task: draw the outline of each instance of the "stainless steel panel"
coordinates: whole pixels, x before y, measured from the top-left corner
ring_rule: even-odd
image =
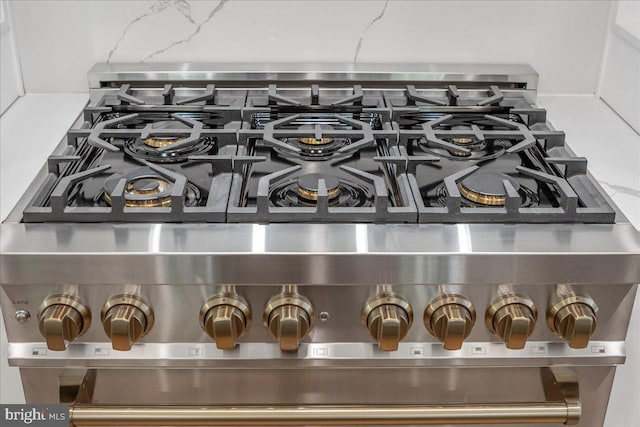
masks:
[[[440,343],[416,342],[402,342],[396,352],[381,352],[374,343],[302,343],[296,353],[282,353],[277,343],[243,343],[233,350],[218,350],[214,344],[198,342],[187,343],[137,344],[129,352],[114,351],[108,343],[84,343],[73,344],[64,352],[48,351],[42,342],[9,343],[8,361],[11,366],[27,367],[70,368],[81,366],[87,368],[202,368],[226,370],[231,369],[321,369],[330,368],[353,369],[357,368],[384,369],[406,367],[515,367],[574,366],[608,366],[625,363],[625,347],[623,341],[592,341],[586,349],[571,349],[565,343],[555,342],[529,341],[524,349],[516,351],[507,349],[502,343],[466,342],[460,350],[454,352],[445,350]]]
[[[545,401],[539,368],[423,368],[369,369],[340,369],[288,370],[285,376],[282,371],[266,369],[247,370],[121,369],[97,370],[92,403],[98,405],[294,405],[394,404],[473,403],[482,402]],[[583,411],[580,426],[602,426],[615,367],[579,367],[575,369],[578,378]],[[58,397],[58,385],[70,378],[83,378],[84,369],[46,370],[22,368],[21,371],[28,403],[50,402]]]
[[[351,82],[355,83],[375,82],[382,86],[385,82],[392,82],[397,86],[399,82],[439,82],[445,83],[466,82],[471,84],[504,83],[520,83],[533,92],[537,89],[538,75],[531,66],[522,64],[439,64],[409,63],[404,64],[390,63],[242,63],[165,63],[161,64],[145,63],[133,63],[111,64],[95,64],[89,73],[89,88],[99,88],[113,82],[190,82],[238,82],[242,83],[259,82],[264,86],[269,82]]]
[[[187,284],[191,283],[232,284],[395,284],[479,284],[640,283],[640,234],[629,224],[467,224],[445,225],[391,224],[387,225],[363,224],[37,224],[6,223],[1,227],[0,250],[0,284],[76,283],[81,284]]]
[[[40,303],[51,294],[72,293],[81,298],[93,314],[94,320],[89,330],[72,345],[67,356],[78,355],[72,349],[85,343],[108,343],[107,338],[99,321],[99,312],[110,297],[124,293],[135,293],[144,298],[154,310],[155,322],[151,331],[143,339],[143,343],[212,343],[211,339],[203,331],[199,322],[199,311],[206,299],[218,291],[216,286],[187,284],[146,286],[126,285],[74,285],[57,283],[35,286],[3,286],[0,293],[6,328],[10,342],[44,343],[35,318]],[[393,291],[405,297],[413,307],[415,319],[405,339],[407,343],[437,343],[436,339],[429,334],[423,324],[423,313],[429,301],[441,291],[463,294],[473,302],[479,317],[467,342],[500,343],[499,339],[489,332],[484,322],[484,313],[496,296],[506,292],[517,292],[528,295],[535,303],[540,314],[530,342],[552,342],[558,345],[567,346],[560,338],[549,331],[545,319],[546,308],[557,296],[571,291],[590,295],[599,306],[598,325],[592,338],[595,341],[624,341],[637,286],[629,285],[518,286],[469,284],[460,286],[409,285],[391,286]],[[328,321],[317,320],[305,343],[366,343],[367,354],[383,358],[394,357],[382,352],[372,352],[368,347],[373,341],[361,323],[361,309],[366,300],[376,292],[376,286],[311,286],[300,287],[299,292],[310,299],[317,315],[322,312],[328,314]],[[237,286],[236,291],[248,300],[252,310],[253,323],[246,334],[238,340],[242,343],[274,343],[272,338],[262,323],[262,311],[268,299],[280,291],[280,286]],[[17,309],[31,312],[31,321],[21,323],[13,318]],[[511,351],[500,356],[530,354],[530,350]],[[269,350],[269,357],[286,358],[286,354]],[[236,354],[231,352],[216,353],[215,359]],[[450,356],[460,356],[459,352],[444,352]],[[135,346],[143,355],[147,348]],[[578,355],[582,353],[570,351],[566,355]]]

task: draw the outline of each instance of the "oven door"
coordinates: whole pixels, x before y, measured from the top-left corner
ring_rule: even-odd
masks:
[[[237,426],[404,425],[476,425],[511,424],[518,425],[577,424],[583,426],[602,426],[615,368],[611,366],[576,367],[458,367],[350,368],[267,369],[256,367],[237,369],[105,369],[75,370],[22,368],[23,381],[29,402],[50,402],[51,393],[59,393],[60,400],[70,404],[70,423],[77,426]]]

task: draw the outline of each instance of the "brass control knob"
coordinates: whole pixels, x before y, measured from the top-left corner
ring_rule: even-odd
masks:
[[[476,313],[473,304],[466,298],[460,295],[454,294],[443,294],[431,300],[425,310],[423,319],[426,328],[431,334],[443,343],[443,347],[448,350],[460,350],[464,341],[470,334],[476,319]]]
[[[571,294],[564,297],[558,300],[549,307],[547,314],[547,322],[550,330],[568,341],[570,347],[578,349],[587,347],[590,338],[596,328],[598,308],[594,300],[587,296]]]
[[[200,311],[200,322],[203,329],[209,336],[215,340],[218,349],[227,350],[235,348],[238,338],[245,334],[249,327],[251,322],[251,311],[248,302],[242,297],[234,293],[225,292],[210,297],[203,305]]]
[[[91,320],[90,312],[86,306],[80,302],[79,298],[71,295],[55,295],[49,297],[43,302],[39,308],[37,317],[41,334],[45,337],[48,349],[56,351],[62,351],[66,349],[68,345],[82,335],[88,330]]]
[[[525,347],[527,338],[531,335],[534,329],[537,318],[537,310],[532,300],[525,296],[514,294],[504,295],[493,301],[487,310],[485,318],[487,326],[490,332],[499,337],[509,349],[522,349]]]
[[[264,311],[263,320],[265,325],[269,330],[271,334],[279,343],[281,351],[296,351],[300,343],[313,328],[315,321],[315,316],[313,307],[310,301],[305,297],[296,293],[283,292],[270,298],[265,307]]]
[[[361,319],[364,326],[368,331],[378,344],[380,350],[385,351],[396,351],[401,340],[405,337],[413,322],[413,311],[411,306],[405,298],[391,293],[382,293],[371,298],[365,303],[362,313]]]
[[[104,306],[101,312],[101,318],[105,333],[109,336],[112,342],[112,346],[113,350],[126,351],[130,350],[133,344],[138,341],[150,331],[154,322],[154,315],[150,306],[140,297],[133,295],[118,295],[110,298]]]

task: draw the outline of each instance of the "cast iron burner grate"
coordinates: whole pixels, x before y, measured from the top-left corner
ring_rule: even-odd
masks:
[[[343,117],[365,122],[375,129],[382,129],[382,124],[390,121],[390,110],[386,108],[384,98],[380,90],[367,90],[358,85],[345,88],[326,88],[316,84],[300,88],[280,88],[275,84],[270,84],[266,93],[249,93],[247,101],[247,107],[243,109],[243,120],[255,129],[262,129],[267,123],[285,118],[289,116],[303,114],[309,117],[313,116],[320,117],[328,115],[339,115]]]
[[[519,85],[475,82],[388,82],[384,85],[334,81],[321,82],[291,81],[248,85],[203,81],[197,83],[140,81],[100,88],[101,97],[84,109],[84,125],[67,133],[66,145],[48,159],[47,171],[37,192],[23,212],[24,222],[373,222],[388,223],[556,222],[613,223],[615,212],[587,174],[586,159],[574,156],[564,145],[564,133],[552,130],[546,121],[546,112],[533,106]]]
[[[529,222],[612,222],[616,214],[597,193],[586,175],[586,160],[582,158],[553,157],[548,154],[562,152],[564,148],[564,133],[547,129],[535,130],[538,126],[529,127],[520,120],[512,120],[490,115],[469,115],[461,117],[449,114],[433,120],[415,124],[399,131],[400,154],[407,156],[407,172],[419,213],[419,222],[495,222],[506,223]]]
[[[398,157],[394,131],[386,130],[374,130],[366,123],[336,115],[328,116],[323,124],[310,125],[304,115],[292,115],[266,125],[263,130],[241,130],[239,153],[246,152],[248,156],[234,159],[235,173],[227,216],[230,222],[416,222],[415,204],[409,188],[406,175],[399,173],[396,164],[404,161]],[[298,146],[301,141],[314,141],[311,145],[329,145],[340,139],[344,142],[322,156],[311,156]]]
[[[71,129],[67,135],[67,146],[62,156],[49,156],[47,177],[41,189],[24,212],[24,221],[29,222],[52,221],[75,222],[180,222],[185,221],[222,222],[226,221],[226,208],[232,177],[232,157],[237,151],[236,129],[208,129],[203,123],[175,113],[167,120],[154,121],[144,114],[133,113],[121,117],[98,120],[92,129]],[[156,188],[150,187],[155,180]],[[142,187],[140,180],[146,180]]]

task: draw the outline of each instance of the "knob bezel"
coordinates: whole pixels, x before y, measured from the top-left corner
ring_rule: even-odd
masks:
[[[439,339],[437,335],[437,331],[433,329],[432,321],[433,317],[437,310],[448,305],[458,305],[469,312],[471,320],[469,328],[469,332],[465,335],[465,339],[469,336],[476,322],[476,311],[472,302],[467,298],[462,295],[456,294],[441,294],[430,301],[424,311],[423,320],[425,327],[431,335]]]
[[[40,325],[42,315],[47,308],[56,305],[63,305],[68,306],[76,311],[80,316],[82,323],[76,338],[80,337],[86,333],[90,326],[92,318],[90,311],[80,298],[74,295],[64,294],[59,294],[55,295],[51,295],[44,300],[39,307],[37,314],[38,325]]]
[[[244,326],[237,336],[237,338],[243,337],[250,327],[252,322],[251,309],[247,300],[238,294],[226,292],[221,292],[208,298],[202,306],[199,315],[200,324],[204,332],[213,339],[216,337],[212,337],[207,330],[206,325],[206,320],[209,312],[219,306],[228,306],[237,309],[242,313]]]
[[[561,310],[566,307],[573,304],[583,304],[587,306],[592,310],[594,317],[594,324],[592,332],[596,330],[597,324],[598,306],[592,298],[586,295],[574,294],[569,294],[557,299],[554,303],[550,305],[547,311],[546,317],[548,328],[554,333],[564,338],[556,328],[556,317]]]
[[[412,326],[414,317],[412,306],[403,296],[388,292],[375,295],[366,301],[361,311],[361,320],[362,324],[366,330],[369,330],[370,321],[369,318],[373,311],[382,306],[387,305],[395,305],[406,312],[408,322],[405,333],[400,338],[400,340],[406,336]]]
[[[532,333],[538,318],[537,308],[532,299],[524,295],[515,293],[501,296],[492,302],[487,309],[485,316],[485,320],[488,330],[494,335],[499,336],[499,332],[494,323],[495,316],[500,310],[510,305],[517,305],[515,304],[523,305],[531,311],[532,315],[532,327],[528,335],[529,337]]]
[[[154,324],[154,312],[144,299],[136,295],[128,294],[123,294],[110,297],[108,301],[104,305],[101,311],[101,320],[104,329],[109,311],[120,305],[128,305],[140,310],[146,318],[145,327],[140,338],[140,339],[148,334],[151,330]],[[107,332],[105,328],[105,333]]]

